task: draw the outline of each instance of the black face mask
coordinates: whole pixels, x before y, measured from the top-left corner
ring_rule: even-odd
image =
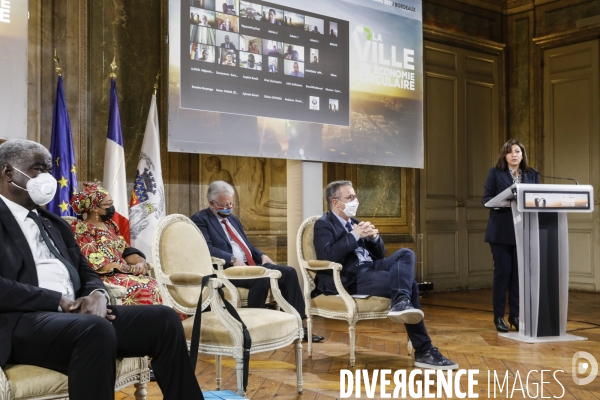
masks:
[[[102,209],[107,213],[104,215],[100,215],[101,220],[104,222],[111,220],[115,213],[115,209],[114,205],[111,206],[105,209]]]

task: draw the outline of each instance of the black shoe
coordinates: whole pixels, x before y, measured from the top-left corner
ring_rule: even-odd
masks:
[[[411,324],[416,324],[423,320],[424,314],[421,310],[413,307],[412,303],[408,299],[404,299],[393,305],[390,311],[387,316],[394,322],[398,323]]]
[[[511,327],[514,327],[517,332],[519,331],[519,317],[515,317],[509,316],[508,318],[508,322]]]
[[[494,318],[494,323],[497,330],[497,331],[502,332],[508,332],[508,327],[505,322],[503,317],[498,317]]]
[[[431,347],[427,352],[420,356],[415,356],[415,366],[421,368],[432,369],[447,370],[458,369],[458,364],[446,358],[438,351],[437,347]]]
[[[153,369],[149,369],[150,381],[152,382],[156,381],[155,375]]]
[[[324,340],[324,337],[322,336],[317,335],[313,334],[312,337],[312,342],[320,342]],[[304,327],[304,334],[303,341],[308,341],[308,332],[307,327]]]

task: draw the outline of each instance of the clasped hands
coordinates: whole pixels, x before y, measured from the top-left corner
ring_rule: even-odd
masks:
[[[353,225],[354,230],[360,238],[368,237],[372,239],[376,239],[379,234],[378,228],[377,230],[374,225],[368,221],[362,221],[358,224]]]
[[[262,262],[262,265],[267,264],[275,264],[266,254],[262,254],[261,258]],[[242,261],[243,260],[237,259],[236,260],[233,264],[233,266],[246,266],[247,264]]]
[[[132,254],[125,258],[125,260],[128,264],[131,269],[128,272],[134,275],[140,275],[142,276],[147,275],[148,271],[146,260],[137,254]]]
[[[87,296],[81,297],[73,301],[66,298],[62,297],[59,304],[63,312],[68,313],[87,314],[96,315],[105,318],[110,321],[113,321],[116,317],[112,314],[112,310],[107,308],[106,299],[103,293],[99,291],[96,291]]]

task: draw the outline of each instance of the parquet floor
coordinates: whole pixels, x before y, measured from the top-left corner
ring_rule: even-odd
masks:
[[[496,398],[542,398],[540,387],[543,379],[544,398],[581,399],[600,399],[600,375],[588,385],[578,387],[572,379],[572,357],[578,351],[589,352],[600,362],[600,294],[574,292],[570,293],[568,322],[568,333],[588,337],[587,341],[540,344],[527,344],[498,337],[492,322],[491,289],[434,293],[422,299],[422,308],[425,313],[425,323],[434,343],[446,356],[459,363],[460,369],[478,369],[476,391],[480,398],[494,398],[493,376],[495,370],[501,383],[508,371],[508,381],[502,392],[496,385]],[[326,337],[325,342],[314,344],[312,360],[304,350],[303,371],[304,389],[301,395],[296,395],[293,346],[273,352],[256,354],[251,357],[249,383],[247,398],[266,400],[271,399],[332,400],[340,397],[340,369],[347,369],[349,357],[347,323],[340,321],[328,320],[316,317],[314,332]],[[386,319],[360,322],[357,326],[357,367],[371,372],[375,369],[407,370],[407,374],[414,369],[413,358],[407,355],[405,328]],[[214,357],[200,355],[196,373],[202,390],[215,390]],[[224,359],[222,376],[225,389],[237,390],[232,359]],[[161,392],[154,382],[148,385],[148,400],[162,399]],[[116,394],[116,399],[133,399],[133,387]],[[467,391],[467,377],[460,379],[462,391]],[[377,385],[374,398],[380,398],[380,387]],[[386,393],[391,393],[394,388],[393,380]],[[488,370],[492,377],[492,384],[488,386]],[[363,387],[361,399],[368,398]],[[436,386],[431,386],[430,392],[436,393]],[[541,370],[551,370],[542,375]]]

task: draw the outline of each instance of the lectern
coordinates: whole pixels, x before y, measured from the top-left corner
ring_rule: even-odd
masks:
[[[588,185],[524,184],[513,185],[485,204],[489,208],[500,208],[511,207],[515,231],[518,262],[520,314],[519,332],[499,333],[500,336],[529,343],[582,340],[587,338],[566,334],[569,280],[569,257],[567,212],[593,212],[594,203],[593,187]]]

